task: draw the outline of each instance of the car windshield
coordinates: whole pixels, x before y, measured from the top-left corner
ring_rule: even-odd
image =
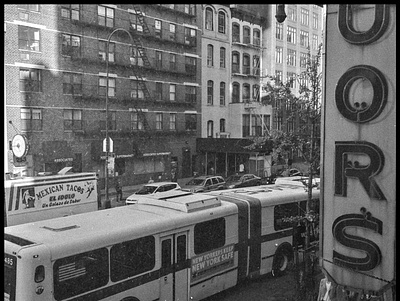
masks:
[[[144,186],[138,190],[135,194],[141,194],[139,195],[149,194],[153,193],[157,188],[156,186]]]
[[[195,179],[190,180],[186,185],[202,185],[205,179],[193,178]]]
[[[226,182],[235,182],[240,181],[241,177],[240,175],[233,175],[229,176],[226,180]]]

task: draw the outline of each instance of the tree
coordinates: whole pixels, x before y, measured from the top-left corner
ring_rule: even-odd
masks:
[[[266,95],[261,100],[263,105],[272,105],[273,109],[274,119],[282,122],[273,124],[273,129],[265,136],[255,138],[251,147],[255,148],[267,141],[271,141],[273,146],[272,157],[273,161],[278,162],[282,158],[292,159],[293,153],[298,153],[308,166],[308,180],[303,182],[308,193],[308,199],[306,208],[305,221],[306,231],[305,248],[306,252],[310,247],[310,221],[316,218],[315,214],[311,210],[311,206],[313,183],[313,177],[320,165],[320,135],[322,84],[321,59],[322,57],[322,44],[320,44],[314,57],[309,48],[305,65],[305,70],[299,74],[295,75],[291,80],[284,83],[280,81],[275,77],[269,76],[269,80],[262,88]],[[294,81],[297,83],[299,88],[297,97],[292,91],[291,88]],[[304,274],[308,275],[310,263],[307,255]]]

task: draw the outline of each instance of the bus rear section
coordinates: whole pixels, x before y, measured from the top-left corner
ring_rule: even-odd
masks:
[[[98,196],[97,185],[97,178],[95,173],[78,173],[76,174],[71,174],[44,176],[30,177],[15,179],[5,180],[5,201],[4,226],[10,226],[52,218],[99,210],[97,200]]]

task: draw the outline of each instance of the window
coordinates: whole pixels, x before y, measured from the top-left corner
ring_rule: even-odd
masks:
[[[63,76],[63,94],[80,95],[82,94],[82,74],[70,73],[64,73]]]
[[[278,63],[282,63],[283,61],[283,47],[276,46],[275,53],[275,62]]]
[[[221,47],[220,50],[220,68],[226,68],[226,49],[223,47]]]
[[[317,13],[313,13],[313,27],[314,29],[318,29],[318,15]]]
[[[107,41],[100,41],[99,39],[99,59],[103,61],[106,61],[106,57],[107,55],[106,51]],[[115,43],[111,43],[110,41],[109,46],[108,56],[109,62],[114,62],[115,56]]]
[[[82,130],[82,110],[66,109],[64,111],[64,130]]]
[[[170,113],[169,116],[169,130],[174,131],[176,130],[176,113]]]
[[[260,47],[261,43],[260,36],[260,30],[256,29],[253,29],[253,45]]]
[[[138,99],[144,99],[144,93],[142,85],[136,80],[131,80],[131,98]]]
[[[282,71],[278,70],[276,70],[275,73],[276,81],[279,82],[277,83],[282,82]]]
[[[145,65],[143,63],[143,59],[139,51],[136,47],[130,47],[130,52],[131,56],[130,57],[130,61],[131,65],[141,66]]]
[[[274,209],[274,227],[275,231],[281,230],[283,229],[292,228],[292,223],[290,220],[294,217],[303,216],[302,210],[298,203],[293,203],[283,204],[275,206]]]
[[[185,56],[185,69],[186,73],[192,74],[190,75],[196,74],[196,58],[192,57]]]
[[[42,130],[42,110],[40,109],[22,108],[20,109],[21,123],[21,129],[25,131],[33,131]]]
[[[244,26],[243,29],[243,43],[248,44],[250,44],[250,27]]]
[[[290,88],[296,88],[296,73],[291,72],[287,72],[287,81],[289,85]]]
[[[77,57],[80,57],[81,49],[81,38],[78,36],[71,35],[67,34],[62,34],[62,51],[61,49],[62,55]]]
[[[212,67],[213,65],[213,53],[214,49],[213,45],[209,44],[207,46],[207,65],[208,67]]]
[[[240,73],[240,56],[239,52],[233,52],[232,55],[232,73]]]
[[[115,282],[149,271],[153,269],[156,261],[155,256],[155,240],[153,236],[147,236],[141,238],[117,244],[111,247],[110,254],[110,274],[111,281]]]
[[[99,5],[98,8],[98,24],[102,26],[110,27],[110,28],[114,27],[114,9],[107,7]]]
[[[174,24],[170,24],[169,28],[170,32],[170,39],[173,41],[175,41],[176,37],[176,25]]]
[[[158,69],[162,69],[162,52],[160,51],[155,51],[155,68]]]
[[[223,247],[225,244],[226,230],[225,221],[224,217],[196,224],[194,228],[194,250],[195,254],[199,254],[219,248]]]
[[[268,132],[270,130],[271,118],[271,116],[269,115],[265,115],[263,116],[264,120],[264,127],[267,128]]]
[[[61,15],[63,18],[67,18],[73,20],[79,20],[80,18],[80,5],[78,4],[61,4]]]
[[[184,12],[188,14],[195,15],[196,15],[196,8],[195,4],[185,4],[184,7]]]
[[[136,112],[132,113],[131,114],[131,129],[134,130],[143,130],[144,128],[143,123],[143,119],[142,115],[138,115],[140,114]],[[143,112],[142,114],[144,114]]]
[[[253,58],[253,72],[252,74],[256,76],[260,76],[260,57],[256,55],[254,55]]]
[[[243,73],[248,75],[249,73],[250,75],[250,56],[247,54],[243,54]]]
[[[175,101],[176,99],[176,85],[174,84],[170,84],[169,89],[169,100],[171,101]]]
[[[161,113],[156,113],[156,130],[162,130],[163,128],[163,114]]]
[[[301,8],[300,14],[301,20],[300,20],[302,25],[308,26],[309,24],[309,11],[307,9]]]
[[[69,298],[80,294],[107,285],[109,278],[109,271],[108,252],[107,248],[102,248],[67,257],[56,260],[53,267],[54,283],[54,298],[57,300],[61,300],[65,298]],[[119,271],[119,274],[122,275],[122,266]]]
[[[283,24],[281,23],[276,23],[276,39],[283,40]]]
[[[155,88],[155,98],[157,101],[161,101],[162,99],[162,85],[164,85],[160,82],[156,82],[155,85],[156,85]]]
[[[131,13],[129,14],[130,18],[130,22],[131,28],[132,29],[139,32],[143,32],[143,27],[141,23],[140,19],[136,13]]]
[[[19,44],[18,46],[20,50],[36,51],[40,51],[40,30],[36,28],[33,28],[25,26],[18,26],[18,38]]]
[[[260,100],[260,86],[258,84],[254,84],[256,85],[253,85],[253,96],[252,94],[253,101],[259,102]]]
[[[276,120],[276,129],[278,130],[282,130],[283,118],[281,115],[277,115]]]
[[[205,28],[212,31],[213,29],[213,10],[210,8],[206,8],[205,15]]]
[[[289,26],[287,26],[287,41],[294,44],[296,43],[296,28]]]
[[[243,115],[243,126],[242,124],[243,137],[249,137],[250,135],[250,115]]]
[[[221,82],[220,85],[220,106],[225,106],[226,90],[226,84],[225,82]]]
[[[185,101],[189,103],[196,103],[196,87],[192,86],[185,86]]]
[[[291,66],[295,66],[296,64],[296,51],[291,49],[287,49],[287,65]]]
[[[239,83],[236,82],[232,84],[232,103],[239,103],[240,101],[240,87]]]
[[[185,44],[192,46],[196,46],[196,30],[191,28],[185,27],[184,31],[185,33]]]
[[[105,96],[106,94],[107,84],[106,77],[99,77],[99,95],[101,96]],[[109,97],[114,97],[115,95],[115,78],[110,78],[109,76],[108,83],[109,87],[108,94]]]
[[[19,72],[20,87],[19,85],[19,87],[21,92],[42,92],[41,70],[35,69],[29,69],[21,68]]]
[[[175,71],[177,69],[176,58],[176,54],[174,54],[170,53],[170,69],[171,71]]]
[[[316,50],[318,50],[318,45],[319,47],[318,42],[318,35],[314,34],[313,35],[313,43],[312,41],[313,45],[313,49]]]
[[[297,20],[297,11],[296,7],[292,6],[289,6],[287,12],[288,21],[289,20],[296,22]]]
[[[235,23],[232,26],[232,42],[236,42],[240,43],[240,28],[239,24]]]
[[[20,9],[33,12],[40,12],[40,5],[36,4],[19,4],[18,7]]]
[[[219,13],[218,11],[218,32],[221,33],[225,34],[226,32],[226,16],[224,12],[220,11]]]
[[[195,114],[185,114],[185,129],[188,131],[195,131],[197,128],[197,115]]]
[[[243,102],[248,102],[246,103],[250,102],[250,85],[248,84],[243,84],[243,94],[242,96]]]
[[[222,118],[221,120],[220,118],[220,132],[225,132],[226,130],[226,120]]]
[[[307,65],[307,60],[308,56],[307,53],[300,53],[300,67],[305,68]]]
[[[155,19],[155,35],[157,38],[161,38],[162,36],[162,21],[160,20]]]
[[[211,120],[210,119],[207,123],[207,138],[213,138],[213,121]]]
[[[302,30],[300,30],[300,45],[305,47],[309,47],[309,32]]]
[[[213,105],[213,100],[214,86],[214,82],[212,80],[208,80],[207,83],[207,104],[209,105]]]
[[[252,116],[251,125],[252,123],[251,134],[253,136],[261,136],[262,134],[262,120],[261,115],[252,115],[251,118]]]

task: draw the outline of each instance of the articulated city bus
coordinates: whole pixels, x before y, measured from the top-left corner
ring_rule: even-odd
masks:
[[[286,184],[194,194],[186,192],[177,192],[159,199],[151,198],[140,200],[137,204],[14,226],[5,228],[5,300],[19,301],[34,300],[103,300],[134,301],[157,300],[200,300],[234,286],[243,280],[272,272],[276,275],[286,270],[288,261],[293,258],[293,227],[286,220],[303,213],[307,194],[303,187]],[[320,190],[314,189],[313,200],[318,206]]]

